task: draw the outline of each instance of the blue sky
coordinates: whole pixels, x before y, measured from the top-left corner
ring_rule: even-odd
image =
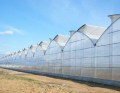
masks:
[[[76,30],[82,25],[86,23],[87,24],[102,26],[106,27],[110,25],[110,21],[108,17],[106,16],[113,14],[119,14],[120,12],[120,0],[0,0],[0,54],[7,53],[20,50],[21,49],[28,47],[32,44],[36,44],[43,40],[49,40],[49,38],[53,38],[56,34],[61,34],[68,35],[70,30]]]

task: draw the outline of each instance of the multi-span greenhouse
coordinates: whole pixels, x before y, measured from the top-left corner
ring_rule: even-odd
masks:
[[[76,31],[70,31],[70,35],[66,36],[57,34],[53,39],[50,39],[50,42],[46,41],[42,41],[37,45],[32,45],[28,48],[24,48],[24,49],[17,52],[12,53],[1,58],[0,59],[0,67],[17,70],[36,73],[44,74],[67,78],[74,79],[87,81],[100,83],[118,86],[120,86],[120,36],[120,17],[119,13],[114,15],[109,15],[111,22],[110,26],[107,28],[96,26],[84,24]]]

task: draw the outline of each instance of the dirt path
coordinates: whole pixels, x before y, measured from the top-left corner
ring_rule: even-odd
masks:
[[[120,93],[120,88],[113,87],[109,86],[96,84],[84,82],[71,81],[71,80],[58,79],[45,76],[36,75],[20,72],[14,71],[3,69],[0,68],[0,93]]]

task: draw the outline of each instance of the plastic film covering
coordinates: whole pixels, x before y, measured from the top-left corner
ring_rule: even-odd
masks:
[[[94,64],[95,66],[94,61],[94,46],[90,39],[85,35],[82,33],[78,31],[76,32],[75,32],[71,38],[70,38],[65,47],[63,51],[63,55],[62,68],[62,73],[64,74],[77,76],[92,77],[94,76]]]
[[[83,33],[91,39],[94,44],[96,43],[96,42],[100,37],[105,30],[105,28],[103,27],[96,26],[84,24],[84,25],[79,28],[78,31],[82,32]]]
[[[108,27],[108,28],[101,37],[98,41],[95,48],[96,48],[96,55],[95,59],[96,67],[96,72],[95,77],[98,78],[107,79],[120,81],[120,73],[118,73],[120,70],[120,55],[119,51],[120,47],[120,38],[119,40],[120,32],[120,17],[118,20],[118,16],[117,14],[117,18],[116,20],[115,15],[113,15],[114,19],[111,20],[113,20],[111,26]]]
[[[110,15],[109,18],[110,17],[112,22],[110,26],[105,30],[105,28],[96,26],[86,25],[81,26],[78,30],[74,32],[72,30],[70,37],[61,35],[57,35],[52,39],[50,43],[42,42],[36,46],[32,45],[29,49],[25,49],[22,51],[16,52],[0,58],[0,66],[3,67],[12,68],[16,68],[26,70],[42,72],[57,75],[66,76],[64,75],[79,77],[78,79],[82,77],[83,79],[87,78],[89,82],[92,77],[92,81],[98,80],[105,80],[104,83],[109,80],[112,81],[112,82],[107,82],[113,84],[113,82],[113,81],[118,83],[118,81],[120,86],[120,51],[119,53],[120,47],[120,15]],[[103,82],[104,81],[100,81],[102,84]]]

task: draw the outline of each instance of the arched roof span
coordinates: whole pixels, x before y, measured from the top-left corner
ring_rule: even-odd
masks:
[[[41,47],[43,50],[44,52],[46,50],[49,44],[49,42],[47,41],[41,41],[38,45],[37,47]]]
[[[59,46],[61,50],[62,52],[62,50],[66,44],[69,38],[68,36],[64,36],[64,35],[57,34],[53,39],[50,39],[50,42],[45,52],[45,54],[47,50],[50,45],[54,40],[58,46]]]
[[[78,32],[82,34],[89,39],[93,45],[95,45],[96,39],[94,39],[94,35],[92,35],[93,32],[100,31],[97,33],[97,35],[96,35],[97,39],[100,37],[100,35],[105,31],[105,28],[104,27],[92,26],[92,25],[87,25],[87,24],[82,25],[79,29],[76,31],[75,32],[72,32],[72,34],[68,40],[63,49],[65,48],[66,45],[73,36],[74,34]],[[90,30],[91,30],[91,31]],[[90,32],[89,32],[90,31]],[[91,33],[92,32],[92,33]]]
[[[31,49],[32,52],[36,52],[35,51],[37,47],[37,45],[32,45],[28,48]]]
[[[83,32],[85,31],[80,31],[81,32],[80,33],[84,34],[88,39],[89,37],[89,40],[93,43],[94,47],[99,41],[107,30],[118,20],[120,19],[120,14],[113,14],[115,15],[111,15],[107,16],[110,17],[112,22],[108,28],[106,29],[102,27],[92,26],[93,29],[97,28],[95,29],[98,29],[99,30],[100,28],[100,33],[98,33],[97,37],[98,38],[94,40],[93,35],[91,38],[88,34],[87,36],[87,33],[84,33],[87,31]],[[69,41],[76,32],[79,32],[80,29],[84,28],[85,26],[89,26],[87,25],[85,24],[81,26],[78,30],[74,32],[68,40],[67,42]],[[90,26],[92,25],[88,25]],[[104,29],[105,29],[105,30],[104,31]],[[93,30],[93,31],[94,31],[95,30]],[[91,35],[92,35],[92,34],[91,33]],[[66,46],[66,45],[65,44],[65,46]],[[95,28],[94,28],[94,27],[95,27]],[[66,44],[67,44],[67,43],[66,43]]]
[[[77,31],[79,31],[83,33],[87,36],[88,36],[88,37],[92,42],[95,46],[96,41],[100,38],[100,37],[105,30],[105,29],[106,28],[97,26],[85,24],[84,25],[80,27]]]
[[[22,55],[25,53],[23,52],[28,50],[28,48],[24,48],[22,51]],[[25,56],[27,53],[26,51]]]
[[[54,37],[53,41],[54,40],[58,43],[60,47],[64,47],[66,43],[69,38],[69,36],[67,36],[58,34]]]
[[[113,24],[119,20],[120,20],[120,18],[120,14],[116,14],[114,14],[113,16],[117,15],[117,16],[119,15],[119,18],[118,16],[117,18],[116,20],[112,21],[113,22],[109,25],[111,26],[108,26],[108,27],[102,34],[98,40],[97,40],[95,45],[97,45],[97,44],[102,37],[107,30],[108,32],[108,30]],[[112,16],[112,15],[111,15],[110,15],[107,17]]]

